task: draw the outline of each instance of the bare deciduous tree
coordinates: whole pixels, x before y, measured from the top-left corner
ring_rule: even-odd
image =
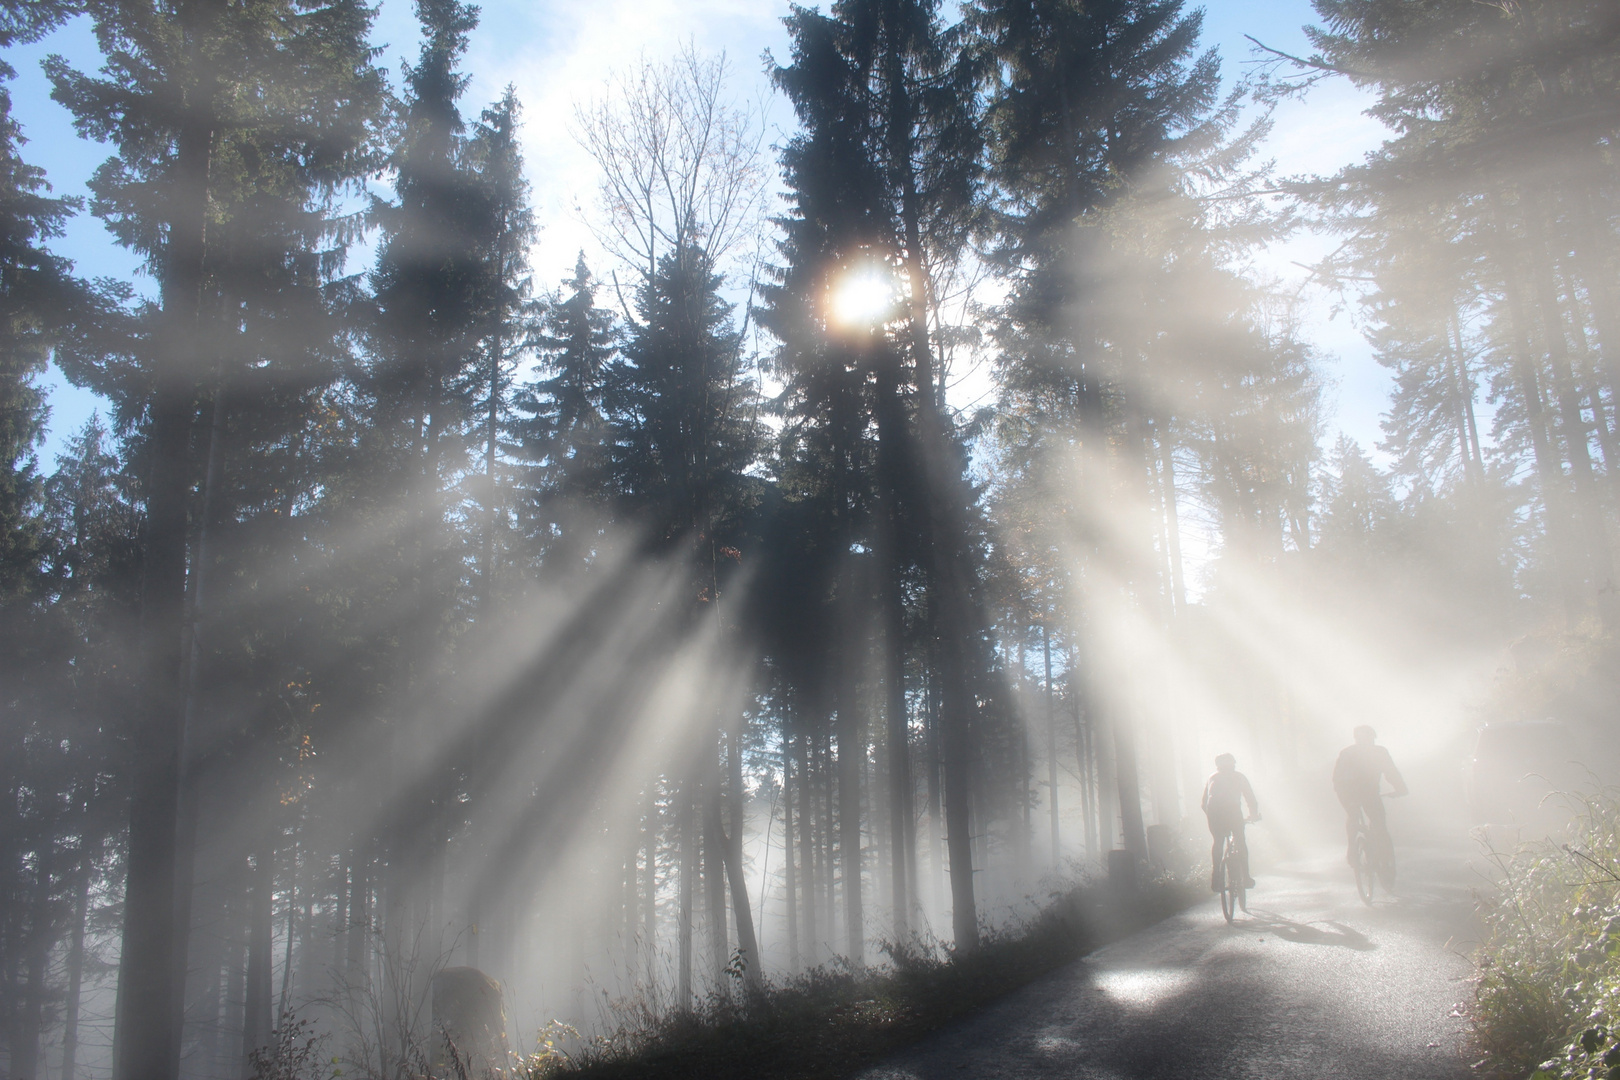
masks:
[[[734,105],[725,95],[731,68],[724,54],[706,58],[690,42],[668,61],[660,64],[644,57],[636,67],[612,77],[602,97],[576,108],[576,137],[602,168],[599,196],[603,219],[594,229],[608,251],[650,278],[660,257],[689,246],[701,251],[716,266],[738,247],[751,248],[745,241],[761,224],[767,173],[762,158],[765,130],[763,105]]]

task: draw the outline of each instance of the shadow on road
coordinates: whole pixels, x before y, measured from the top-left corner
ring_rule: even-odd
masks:
[[[1371,951],[1377,948],[1377,944],[1355,929],[1333,920],[1309,923],[1298,922],[1272,912],[1256,910],[1250,912],[1250,918],[1233,925],[1247,932],[1260,934],[1270,933],[1287,941],[1304,944],[1341,947],[1358,951]]]

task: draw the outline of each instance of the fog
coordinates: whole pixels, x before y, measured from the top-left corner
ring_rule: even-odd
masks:
[[[5,121],[0,523],[5,809],[0,818],[0,1041],[16,1080],[249,1080],[307,1034],[346,1076],[443,1076],[452,980],[504,1002],[505,1040],[478,1060],[615,1043],[807,976],[970,954],[1081,884],[1127,903],[1147,882],[1206,878],[1211,830],[1200,802],[1218,755],[1231,754],[1257,796],[1252,873],[1330,866],[1353,888],[1335,760],[1370,725],[1411,791],[1387,804],[1397,858],[1411,863],[1558,833],[1567,792],[1616,778],[1614,545],[1620,436],[1616,139],[1620,14],[1602,2],[1319,4],[1308,57],[1258,48],[1239,79],[1183,4],[1037,5],[840,2],[789,14],[769,108],[741,93],[734,62],[677,44],[580,86],[573,125],[599,197],[579,212],[599,246],[558,282],[525,176],[541,169],[515,90],[486,106],[465,96],[475,7],[420,0],[421,53],[394,75],[375,67],[370,10],[351,2],[0,5],[0,47],[34,46],[70,17],[92,21],[106,67],[46,64],[55,97],[109,154],[83,206],[56,198]],[[1335,365],[1302,330],[1312,298],[1264,276],[1266,247],[1307,235],[1332,241],[1309,275],[1336,297],[1393,381],[1377,447],[1357,445],[1332,424]],[[1279,176],[1269,122],[1349,83],[1369,96],[1388,141],[1334,176]],[[154,293],[48,253],[77,213],[97,215],[158,285]],[[53,461],[40,461],[48,368],[108,402]]]

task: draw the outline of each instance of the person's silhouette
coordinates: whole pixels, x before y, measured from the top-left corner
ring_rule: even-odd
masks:
[[[1339,753],[1333,772],[1334,790],[1346,812],[1347,862],[1355,866],[1354,841],[1359,825],[1359,812],[1365,812],[1369,826],[1369,837],[1377,851],[1387,854],[1392,848],[1381,790],[1381,779],[1388,779],[1396,796],[1405,796],[1408,790],[1387,749],[1376,743],[1376,734],[1372,726],[1362,725],[1354,729],[1354,743]]]
[[[1246,821],[1242,807],[1246,801],[1249,811],[1248,820],[1258,821],[1260,816],[1254,792],[1248,778],[1235,770],[1235,757],[1228,753],[1223,753],[1215,758],[1216,770],[1207,781],[1201,801],[1213,839],[1211,889],[1218,892],[1221,886],[1219,869],[1223,844],[1228,833],[1234,837],[1245,875],[1245,888],[1252,888],[1256,883],[1248,873],[1249,863],[1245,832]]]

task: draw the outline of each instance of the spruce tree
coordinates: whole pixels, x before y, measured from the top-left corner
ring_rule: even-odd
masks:
[[[51,197],[43,172],[21,159],[22,130],[12,117],[10,90],[0,85],[0,604],[12,605],[35,583],[44,553],[37,521],[40,478],[34,452],[43,438],[46,404],[36,379],[44,372],[54,343],[78,314],[84,314],[84,287],[71,277],[68,263],[40,245],[59,232],[65,219],[78,208],[78,200]],[[0,79],[9,78],[13,72],[0,63]]]
[[[336,0],[313,7],[287,0],[247,8],[205,0],[156,5],[102,0],[86,5],[107,62],[99,79],[74,71],[58,56],[47,62],[56,98],[71,110],[80,133],[111,143],[117,152],[94,174],[92,207],[121,243],[143,255],[160,288],[149,344],[143,347],[146,542],[143,559],[140,688],[129,729],[133,751],[125,915],[113,1072],[119,1078],[173,1075],[178,1068],[179,1020],[187,927],[176,925],[176,884],[186,857],[179,838],[180,745],[185,711],[183,639],[191,493],[195,475],[190,447],[199,396],[220,378],[217,309],[223,236],[236,224],[240,238],[271,236],[269,246],[287,242],[276,207],[300,215],[364,171],[362,154],[380,87],[365,39],[372,12],[354,0]],[[253,360],[276,353],[276,343],[258,340],[246,348]],[[295,245],[278,253],[284,266],[315,255]],[[270,226],[257,233],[242,219],[267,212]],[[268,187],[277,193],[267,207],[258,197]]]
[[[612,493],[609,454],[611,445],[604,400],[609,366],[616,358],[621,336],[613,312],[596,304],[596,282],[581,251],[572,277],[563,282],[565,292],[548,302],[536,341],[544,375],[524,388],[516,402],[524,417],[516,428],[524,456],[530,464],[525,529],[536,541],[544,568],[564,572],[576,569],[591,550],[591,537],[607,524],[608,501]]]
[[[825,15],[799,8],[787,19],[794,50],[791,65],[775,67],[772,77],[791,99],[804,129],[783,154],[795,208],[784,224],[782,286],[766,293],[766,321],[785,343],[782,359],[805,406],[859,427],[874,421],[879,438],[875,489],[883,501],[876,520],[890,591],[884,598],[890,758],[904,762],[902,600],[894,589],[912,552],[926,567],[944,685],[947,816],[956,943],[971,950],[978,935],[968,831],[969,726],[977,707],[975,682],[988,677],[987,626],[978,605],[972,492],[964,477],[964,458],[944,403],[937,321],[940,276],[956,264],[975,211],[980,132],[974,108],[974,65],[943,26],[935,4],[844,2]],[[889,282],[867,286],[890,293],[893,303],[866,327],[840,327],[829,296],[860,275]],[[847,894],[851,957],[858,959],[859,896]],[[904,821],[905,780],[896,774],[891,791],[891,820]],[[892,838],[904,867],[905,836]],[[876,396],[867,399],[861,388],[871,376]],[[858,807],[845,804],[843,819],[858,817]],[[859,847],[846,835],[846,858]],[[859,880],[852,864],[845,880]],[[846,727],[839,742],[853,742]]]
[[[760,450],[760,431],[755,420],[755,386],[747,371],[739,333],[731,322],[731,307],[720,295],[722,280],[700,248],[684,246],[660,258],[657,274],[637,292],[638,324],[630,332],[621,358],[607,369],[605,401],[611,425],[614,489],[627,519],[645,524],[664,543],[701,543],[706,561],[709,547],[726,546],[736,535],[755,497],[753,480],[745,472]]]

